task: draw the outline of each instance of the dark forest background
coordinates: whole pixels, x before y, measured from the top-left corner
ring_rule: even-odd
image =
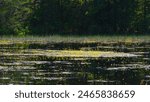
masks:
[[[79,34],[149,34],[150,32],[150,0],[0,0],[0,35],[27,35],[25,34],[32,35],[41,35],[62,34],[74,34],[72,35]]]

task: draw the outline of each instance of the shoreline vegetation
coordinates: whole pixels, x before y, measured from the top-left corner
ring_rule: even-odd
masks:
[[[55,34],[59,34],[63,35],[68,34],[79,35],[84,34],[88,35],[93,34],[118,34],[122,35],[129,34],[150,34],[150,4],[149,0],[0,0],[0,35],[15,35],[24,36],[29,34],[32,35],[39,35],[48,34],[46,35]]]
[[[64,36],[63,34],[63,36],[59,35],[53,35],[49,36],[22,36],[24,37],[16,36],[0,36],[0,44],[19,43],[29,42],[46,43],[46,42],[51,43],[62,43],[60,42],[65,43],[111,43],[116,42],[133,43],[137,43],[148,42],[146,43],[150,42],[150,35],[121,35],[123,36],[119,35],[120,36],[112,35],[92,35],[86,36],[84,35],[80,36],[74,35],[76,36],[68,35]]]

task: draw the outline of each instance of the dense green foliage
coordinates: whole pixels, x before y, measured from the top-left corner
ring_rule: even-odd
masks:
[[[31,3],[32,4],[31,0],[0,0],[0,34],[14,34],[23,35],[28,32],[28,25],[26,24],[29,24],[28,20],[29,18],[29,14],[30,16],[32,12],[31,5],[32,7]]]
[[[44,34],[103,34],[101,33],[108,34],[113,34],[117,33],[119,34],[132,33],[144,34],[150,33],[150,0],[0,0],[0,34],[16,34],[20,35],[31,34],[39,34],[37,35]]]

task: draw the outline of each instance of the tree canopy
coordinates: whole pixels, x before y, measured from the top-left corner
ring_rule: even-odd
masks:
[[[49,34],[124,34],[129,33],[146,34],[150,33],[150,0],[0,0],[0,35],[11,34],[23,35],[28,34],[40,35]]]

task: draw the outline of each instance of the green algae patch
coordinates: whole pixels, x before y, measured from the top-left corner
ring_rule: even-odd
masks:
[[[97,57],[104,53],[105,52],[95,51],[89,51],[75,50],[49,50],[48,53],[48,55],[52,56],[65,57]]]
[[[49,52],[49,56],[51,54],[52,56],[54,52],[55,53],[54,56],[56,56],[60,57],[58,56],[63,57],[63,56],[66,57],[119,57],[132,56],[136,56],[132,54],[121,53],[113,52],[98,51],[89,51],[75,50],[59,50],[61,51],[57,50],[53,51],[52,50],[47,52]]]
[[[3,55],[8,56],[31,56],[29,57],[34,56],[41,56],[56,57],[65,57],[80,58],[92,58],[107,57],[134,57],[138,56],[138,55],[127,53],[120,52],[102,51],[91,51],[75,50],[40,50],[36,49],[38,50],[28,50],[24,51],[26,50],[19,52],[21,53],[3,53]]]
[[[0,40],[0,44],[10,44],[11,42],[12,41],[4,40]]]
[[[137,56],[137,55],[126,53],[117,52],[113,52],[109,51],[110,52],[104,51],[90,51],[76,50],[43,50],[45,51],[39,50],[35,50],[31,52],[35,54],[40,54],[41,56],[41,54],[52,57],[74,57],[78,58],[76,57],[81,57],[85,58],[90,57],[96,58],[101,57],[133,57]]]

